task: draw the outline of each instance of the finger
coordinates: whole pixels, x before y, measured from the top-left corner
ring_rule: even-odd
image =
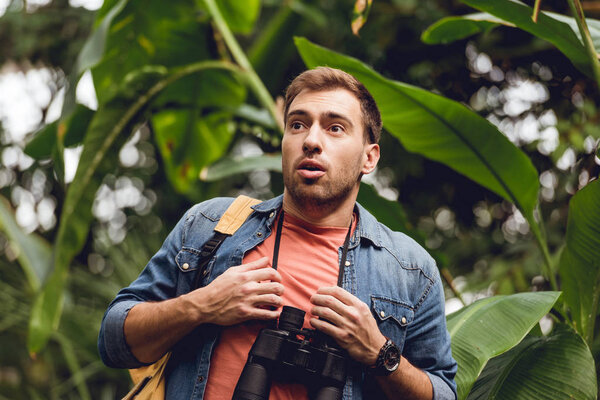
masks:
[[[318,289],[316,293],[319,294],[329,295],[334,297],[344,304],[347,305],[353,305],[357,304],[360,300],[350,293],[345,290],[341,288],[336,286],[330,287],[322,287]]]
[[[310,301],[313,305],[328,308],[334,311],[338,314],[345,315],[349,312],[347,311],[348,306],[335,297],[331,295],[325,294],[317,294],[312,295]]]
[[[252,270],[247,272],[247,279],[258,282],[267,281],[277,282],[281,282],[282,279],[280,273],[276,270],[272,268],[264,268]]]
[[[262,269],[268,266],[269,258],[267,257],[263,257],[259,259],[245,264],[242,264],[238,266],[239,270],[244,272],[249,271],[255,270]]]
[[[341,337],[342,331],[341,329],[331,324],[326,321],[319,320],[318,318],[311,318],[309,322],[313,328],[321,332],[326,334],[331,337],[339,343],[339,338]]]
[[[271,320],[279,318],[279,317],[281,310],[274,310],[257,308],[252,311],[251,319],[260,320]]]
[[[280,296],[284,293],[284,287],[281,283],[275,282],[261,282],[257,284],[254,293],[258,295],[267,294],[272,294]]]
[[[273,307],[278,308],[283,305],[283,301],[280,296],[273,294],[264,294],[255,297],[252,302],[255,307]]]
[[[328,320],[326,321],[332,324],[340,327],[344,324],[344,320],[342,316],[329,308],[325,307],[315,306],[310,311],[313,317],[317,317],[322,320]]]

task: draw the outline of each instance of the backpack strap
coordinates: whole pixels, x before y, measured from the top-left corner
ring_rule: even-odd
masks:
[[[200,281],[204,275],[206,266],[221,244],[227,237],[233,235],[242,225],[253,211],[252,207],[262,201],[243,195],[239,195],[232,203],[221,217],[214,229],[214,235],[204,245],[201,250],[201,260],[194,281],[192,288],[194,289],[199,287]]]

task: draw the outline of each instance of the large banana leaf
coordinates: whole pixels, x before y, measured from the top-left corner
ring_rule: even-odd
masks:
[[[467,399],[472,400],[494,399],[499,400],[583,400],[596,399],[597,387],[594,360],[589,348],[582,337],[564,325],[560,325],[548,336],[538,336],[530,335],[510,351],[490,360],[475,383]]]
[[[590,64],[589,57],[582,42],[576,33],[578,30],[574,29],[570,25],[551,16],[544,12],[540,12],[536,23],[532,19],[533,9],[527,5],[517,0],[460,0],[464,3],[480,11],[486,12],[496,17],[514,25],[534,35],[551,43],[559,49],[562,53],[566,55],[577,68],[589,76],[593,77],[592,70]]]
[[[430,26],[423,33],[421,39],[428,44],[435,44],[448,43],[468,37],[475,34],[484,32],[500,25],[516,27],[514,23],[498,18],[488,13],[474,13],[460,16],[451,16],[443,18]],[[597,51],[600,52],[600,21],[594,19],[586,18],[592,41]],[[545,15],[570,26],[576,36],[581,39],[577,23],[574,18],[551,12],[541,12]],[[562,40],[559,36],[556,40]]]
[[[560,292],[539,292],[535,293],[523,293],[507,296],[496,296],[480,300],[448,316],[447,322],[452,341],[452,353],[458,364],[458,371],[455,379],[457,384],[458,400],[464,400],[488,360],[505,352],[519,343],[544,315],[548,313],[560,295]]]
[[[528,157],[499,132],[497,128],[488,121],[470,110],[462,104],[413,86],[385,78],[360,61],[313,44],[303,38],[296,38],[296,45],[305,63],[310,69],[322,64],[341,69],[353,75],[364,84],[374,97],[380,109],[385,128],[394,136],[399,139],[408,150],[445,164],[517,205],[532,226],[536,223],[533,218],[533,211],[536,204],[539,185],[537,173]]]
[[[215,69],[237,70],[233,65],[223,62],[205,61],[169,72],[163,67],[146,67],[127,76],[117,96],[107,103],[101,105],[91,122],[83,143],[83,150],[75,177],[67,192],[56,237],[53,258],[53,271],[47,283],[35,301],[30,321],[28,347],[31,353],[39,351],[45,345],[53,330],[57,329],[62,311],[63,291],[69,264],[85,243],[92,217],[91,208],[95,194],[105,173],[114,167],[118,145],[124,142],[143,111],[150,103],[154,97],[173,82],[183,77],[207,69]]]
[[[570,201],[566,238],[566,245],[561,256],[559,272],[561,276],[565,302],[569,307],[577,330],[590,344],[594,334],[594,324],[598,311],[598,304],[600,296],[600,180],[595,180],[577,192]]]
[[[14,211],[7,200],[0,195],[0,229],[5,235],[9,241],[9,245],[17,256],[17,258],[26,277],[32,292],[36,292],[48,273],[50,265],[51,251],[51,245],[41,237],[35,234],[25,234],[18,225],[14,217]]]
[[[476,34],[485,32],[502,24],[514,27],[514,25],[487,13],[473,13],[460,16],[449,16],[441,19],[428,27],[421,35],[421,40],[427,44],[445,44],[460,40]]]

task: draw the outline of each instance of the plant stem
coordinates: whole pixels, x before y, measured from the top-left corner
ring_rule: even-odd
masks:
[[[600,87],[600,63],[599,56],[594,47],[585,18],[580,0],[566,0],[576,21],[585,47],[589,57],[594,78],[599,89]]]
[[[449,268],[441,268],[440,272],[442,276],[457,299],[461,302],[463,306],[467,305],[461,293],[458,289],[454,283],[454,281],[453,277],[448,269]]]
[[[552,290],[558,291],[558,287],[554,273],[547,244],[542,235],[539,225],[533,219],[534,223],[530,224],[533,233],[540,248],[541,249],[544,261],[543,265],[544,267],[543,269],[544,273],[549,280]]]
[[[260,78],[259,78],[244,52],[235,38],[217,6],[215,0],[203,0],[212,17],[215,25],[221,34],[231,53],[234,59],[238,64],[246,73],[249,85],[254,92],[262,106],[267,109],[278,127],[278,113],[273,99]]]
[[[535,22],[537,22],[537,20],[540,8],[541,2],[541,0],[536,0],[534,6],[533,14],[532,16],[532,20]]]

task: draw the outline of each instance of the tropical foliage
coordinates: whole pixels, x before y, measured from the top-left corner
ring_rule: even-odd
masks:
[[[49,397],[115,398],[129,386],[126,374],[104,368],[96,356],[95,339],[103,310],[119,288],[132,281],[186,206],[201,199],[243,191],[264,197],[280,192],[280,114],[276,99],[291,74],[303,69],[326,65],[345,70],[360,79],[373,94],[381,110],[385,129],[380,170],[371,184],[364,184],[358,200],[389,226],[409,233],[433,252],[448,286],[448,295],[468,304],[447,317],[454,356],[460,365],[456,379],[460,399],[588,399],[598,397],[595,361],[600,359],[596,323],[600,295],[600,185],[598,181],[598,97],[600,82],[600,21],[584,17],[579,0],[567,0],[552,13],[516,0],[461,0],[464,8],[443,10],[435,1],[346,2],[199,0],[156,1],[106,0],[97,14],[94,28],[67,70],[61,119],[43,126],[29,137],[24,151],[43,169],[60,204],[56,227],[44,232],[24,233],[8,200],[0,201],[0,226],[7,244],[0,271],[11,271],[0,283],[3,313],[0,323],[0,343],[20,342],[19,350],[0,348],[5,365],[17,365],[32,357],[24,383],[0,384],[12,398],[25,386],[25,398],[44,398],[42,387],[50,387]],[[533,41],[525,47],[526,58],[538,50],[542,59],[557,60],[550,70],[570,77],[554,84],[563,91],[568,82],[575,81],[562,122],[565,134],[558,149],[579,148],[581,168],[569,178],[568,224],[549,209],[543,190],[559,186],[546,181],[558,178],[546,167],[562,154],[545,154],[509,139],[501,124],[476,103],[480,87],[461,99],[446,77],[460,81],[463,65],[451,67],[459,73],[452,77],[443,62],[432,66],[432,60],[456,60],[465,45],[473,65],[471,75],[483,76],[471,39],[492,53],[506,51],[500,38],[515,34]],[[122,208],[102,220],[102,203],[112,193],[125,193],[127,184],[160,188],[159,213],[142,206],[125,216],[126,194],[120,198]],[[457,191],[455,211],[442,207],[424,211],[434,218],[412,218],[432,202],[411,196],[425,186],[438,186],[444,191]],[[477,278],[478,268],[461,268],[460,243],[466,243],[495,265]],[[83,75],[91,70],[98,105],[95,111],[76,102],[76,88]],[[523,218],[519,240],[502,240],[501,230],[491,227],[491,210],[506,221]],[[470,276],[470,293],[491,282],[499,288],[477,302],[466,299],[451,274]],[[479,216],[478,227],[464,234],[447,226],[449,216],[458,215],[462,206]],[[82,146],[78,168],[72,180],[66,178],[65,149]],[[421,35],[422,42],[408,47],[399,39],[409,31]],[[400,60],[395,51],[410,59],[412,49],[426,49],[420,59]],[[125,163],[124,151],[137,148],[138,161]],[[505,60],[522,61],[516,49],[508,49]],[[115,228],[117,218],[127,220],[127,235]],[[571,121],[572,99],[577,99],[579,119]],[[536,291],[522,281],[536,277]],[[381,197],[396,191],[398,202]],[[401,187],[389,177],[406,177]],[[394,61],[411,73],[396,72]],[[27,345],[17,337],[27,330]],[[485,104],[498,107],[498,98]],[[455,185],[447,190],[446,177]],[[9,11],[2,19],[15,18]]]

